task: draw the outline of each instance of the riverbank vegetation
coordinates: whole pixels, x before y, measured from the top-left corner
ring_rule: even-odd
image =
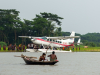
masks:
[[[75,48],[77,47],[73,48],[65,49],[65,51],[73,50],[71,51],[74,52],[100,52],[100,47],[90,47],[88,48],[80,47],[80,50],[79,47]],[[2,46],[0,52],[25,52],[25,50],[8,50],[8,48],[5,49],[7,50],[3,50],[3,48]],[[25,49],[26,49],[26,48],[25,47]]]

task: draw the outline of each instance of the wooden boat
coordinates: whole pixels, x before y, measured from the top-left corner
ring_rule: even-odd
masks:
[[[40,61],[33,59],[29,57],[22,57],[26,64],[33,65],[53,65],[57,63],[59,61]]]

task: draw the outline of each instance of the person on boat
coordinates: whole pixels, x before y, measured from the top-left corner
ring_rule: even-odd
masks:
[[[44,52],[41,57],[40,55],[39,61],[45,61],[46,59],[45,58],[46,54]]]
[[[57,56],[55,55],[55,51],[53,51],[52,54],[48,55],[49,58],[50,56],[50,61],[56,61],[57,60]]]

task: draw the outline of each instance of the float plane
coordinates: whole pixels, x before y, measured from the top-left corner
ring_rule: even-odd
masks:
[[[30,38],[33,43],[36,44],[44,46],[49,46],[57,48],[66,47],[70,46],[74,46],[74,38],[79,38],[78,42],[77,43],[78,45],[81,44],[80,41],[80,36],[75,36],[75,32],[73,30],[70,36],[65,36],[51,37],[45,37],[47,36],[43,37],[39,37],[27,36],[20,36],[18,37],[26,38]],[[43,50],[38,49],[38,50],[43,51]]]

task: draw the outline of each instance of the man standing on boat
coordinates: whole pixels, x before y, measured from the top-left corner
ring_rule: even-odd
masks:
[[[48,55],[49,58],[50,56],[50,61],[54,61],[57,60],[57,56],[56,56],[54,51],[53,50],[52,54]]]

